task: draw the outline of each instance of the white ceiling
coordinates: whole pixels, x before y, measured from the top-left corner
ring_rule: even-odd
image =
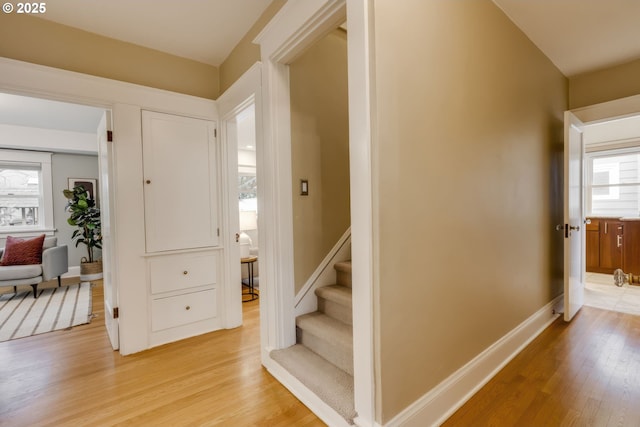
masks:
[[[95,134],[99,123],[104,113],[103,109],[67,103],[1,93],[0,94],[0,124],[66,131],[89,133]]]
[[[565,76],[570,76],[623,63],[640,58],[640,0],[493,0],[528,37],[543,51]]]
[[[212,65],[219,66],[253,25],[272,0],[69,0],[56,0],[48,3],[46,13],[39,17],[45,19],[105,36],[176,55]]]

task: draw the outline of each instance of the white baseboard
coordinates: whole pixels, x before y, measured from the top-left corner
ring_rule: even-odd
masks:
[[[384,427],[413,427],[436,426],[441,424],[447,419],[481,388],[525,347],[558,317],[557,304],[561,301],[564,295],[560,295],[539,310],[472,360],[404,410],[387,423]]]
[[[295,377],[279,364],[268,356],[263,359],[263,364],[269,372],[272,375],[319,418],[330,427],[353,427],[341,416],[332,408],[319,398],[316,394],[311,391]]]

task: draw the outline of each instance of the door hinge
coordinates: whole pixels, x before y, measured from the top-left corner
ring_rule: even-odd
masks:
[[[112,142],[113,140],[113,132],[111,130],[107,130],[107,140],[108,142]]]
[[[220,234],[220,230],[221,229],[217,228],[217,235],[219,238]]]
[[[218,138],[217,137],[217,129],[214,129],[214,137]]]
[[[118,307],[114,307],[113,310],[113,318],[115,319],[119,318],[119,309]]]

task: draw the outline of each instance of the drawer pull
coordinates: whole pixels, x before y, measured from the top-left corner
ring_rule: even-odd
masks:
[[[183,275],[187,275],[188,273],[188,272],[186,269],[184,272],[183,270]]]
[[[189,311],[191,307],[188,305],[184,308],[188,311],[188,309]]]

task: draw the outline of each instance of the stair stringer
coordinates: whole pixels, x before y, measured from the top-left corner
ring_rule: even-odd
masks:
[[[315,293],[315,289],[321,287],[331,285],[336,283],[336,273],[333,266],[336,262],[343,261],[351,259],[351,228],[349,227],[319,265],[296,296],[294,300],[294,315],[297,317],[317,310],[317,297]]]

